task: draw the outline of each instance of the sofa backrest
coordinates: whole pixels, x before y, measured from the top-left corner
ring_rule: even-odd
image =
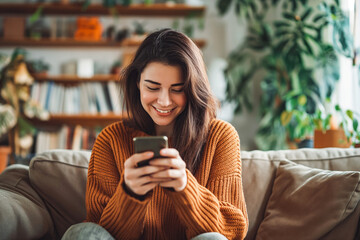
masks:
[[[259,226],[263,219],[266,207],[271,194],[276,172],[280,162],[283,161],[290,161],[310,167],[327,170],[348,171],[360,171],[360,149],[354,149],[329,148],[325,149],[304,149],[292,150],[270,151],[241,151],[242,165],[242,176],[244,193],[248,211],[249,221],[249,229],[247,239],[254,239]]]
[[[30,166],[30,182],[33,187],[43,199],[52,216],[57,237],[61,238],[66,229],[73,224],[78,223],[84,220],[86,215],[85,202],[85,194],[88,162],[90,158],[90,151],[53,150],[36,155],[32,160]],[[360,171],[360,149],[301,149],[297,150],[269,151],[241,151],[242,158],[243,186],[250,224],[247,239],[254,239],[258,228],[264,217],[265,209],[271,193],[276,171],[281,161],[290,161],[315,168],[345,171]]]

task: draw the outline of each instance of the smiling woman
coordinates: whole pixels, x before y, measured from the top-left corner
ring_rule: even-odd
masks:
[[[87,209],[86,223],[75,225],[66,232],[63,239],[88,239],[90,234],[99,238],[106,235],[106,239],[223,239],[244,239],[248,228],[248,218],[242,186],[239,136],[235,129],[229,123],[216,119],[217,102],[211,91],[201,53],[194,43],[186,35],[167,29],[151,33],[139,47],[132,62],[125,70],[121,78],[128,118],[107,127],[100,133],[93,148],[89,166],[86,197]],[[160,150],[160,157],[153,158],[155,152],[149,151],[134,154],[133,138],[151,135],[165,135],[169,140],[169,147]],[[150,162],[145,166],[139,167],[138,163],[144,161]]]
[[[181,68],[177,66],[166,65],[159,62],[151,62],[146,67],[141,74],[139,86],[141,103],[144,109],[154,121],[157,134],[171,136],[176,117],[182,113],[185,108],[186,102],[186,97],[183,88],[184,84],[182,78]]]

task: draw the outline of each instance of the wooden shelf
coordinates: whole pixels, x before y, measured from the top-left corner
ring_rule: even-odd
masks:
[[[75,75],[61,75],[53,76],[40,74],[40,75],[35,74],[31,75],[34,77],[36,81],[51,81],[64,83],[83,82],[99,82],[118,81],[120,76],[111,74],[95,75],[91,78],[87,78],[79,77]]]
[[[83,4],[72,4],[50,3],[26,3],[5,3],[0,5],[0,14],[12,15],[17,14],[28,15],[33,14],[41,5],[43,8],[43,14],[48,15],[111,15],[110,9],[105,7],[101,4],[90,4],[87,9],[83,11]],[[183,16],[196,15],[200,16],[204,14],[205,10],[205,6],[190,6],[183,4],[157,4],[148,5],[142,4],[133,4],[127,7],[121,6],[115,6],[116,11],[119,16],[149,16],[168,17]]]
[[[124,47],[122,48],[131,47],[138,47],[142,41],[139,41],[130,39],[126,39],[122,42],[106,41],[79,41],[72,39],[42,39],[38,40],[28,39],[21,40],[11,39],[0,39],[0,47],[19,47],[17,46],[26,47],[78,47],[100,47],[113,48]],[[206,44],[205,40],[197,39],[193,40],[198,47],[201,48]]]
[[[31,122],[37,126],[43,126],[41,127],[52,126],[60,126],[65,124],[67,125],[71,125],[73,126],[79,124],[83,126],[90,127],[102,126],[103,127],[110,124],[120,120],[124,118],[124,115],[119,115],[111,113],[105,115],[97,114],[81,114],[71,115],[61,114],[51,115],[49,120],[44,121],[37,119],[31,119],[30,122]]]

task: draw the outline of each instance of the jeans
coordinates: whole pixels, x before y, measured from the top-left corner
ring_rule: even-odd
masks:
[[[81,223],[73,225],[66,231],[62,238],[62,240],[115,240],[108,231],[99,225],[94,223],[88,222],[84,223]],[[228,239],[221,234],[216,232],[210,232],[208,233],[203,233],[191,239],[194,240],[225,240]]]

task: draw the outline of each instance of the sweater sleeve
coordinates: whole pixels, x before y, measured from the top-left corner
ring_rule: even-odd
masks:
[[[87,217],[86,221],[96,223],[107,229],[111,235],[117,239],[140,239],[143,231],[143,226],[147,205],[149,201],[150,194],[142,201],[132,197],[125,191],[123,179],[120,174],[115,161],[114,155],[121,158],[121,151],[115,154],[114,150],[115,146],[121,146],[118,140],[116,145],[112,144],[113,140],[113,131],[104,130],[97,138],[96,142],[93,148],[89,166],[86,193],[86,199]],[[123,163],[126,160],[119,160]],[[122,164],[119,171],[122,171]],[[122,149],[116,149],[115,151],[119,151]],[[132,228],[132,232],[127,230]]]
[[[248,219],[244,196],[242,187],[241,172],[240,147],[240,142],[237,133],[231,125],[221,132],[217,141],[213,155],[209,148],[202,160],[211,162],[210,176],[207,182],[206,186],[202,186],[191,173],[187,169],[187,176],[188,180],[187,185],[182,192],[166,191],[167,195],[171,198],[174,203],[178,215],[182,222],[187,227],[187,238],[191,238],[199,234],[206,232],[219,232],[229,239],[243,239],[246,235],[248,227]],[[215,141],[213,138],[209,141]]]

